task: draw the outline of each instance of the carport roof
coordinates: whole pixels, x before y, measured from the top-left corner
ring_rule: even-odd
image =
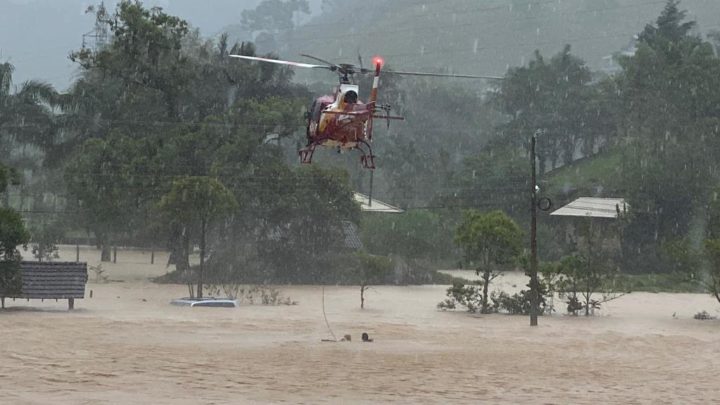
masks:
[[[399,208],[383,202],[373,198],[371,202],[367,195],[355,192],[354,197],[355,201],[359,203],[362,211],[371,212],[394,213],[400,213],[405,212]]]
[[[558,209],[549,215],[556,216],[568,216],[581,217],[604,218],[609,218],[614,219],[627,212],[627,205],[624,198],[607,198],[585,197],[580,197],[574,201]]]

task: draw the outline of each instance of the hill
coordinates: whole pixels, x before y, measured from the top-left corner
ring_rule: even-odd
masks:
[[[325,7],[323,14],[297,29],[286,48],[280,51],[282,56],[296,58],[299,53],[307,53],[334,61],[356,61],[358,50],[366,61],[374,54],[382,54],[394,68],[405,69],[441,70],[477,74],[503,75],[509,67],[526,64],[536,49],[547,56],[557,53],[566,44],[571,44],[573,53],[584,59],[592,69],[598,70],[608,62],[602,58],[626,48],[634,36],[647,24],[655,21],[665,4],[665,0],[648,1],[628,0],[583,0],[569,1],[547,0],[448,0],[438,1],[396,0],[391,2],[378,0],[359,2],[335,0],[335,7]],[[720,2],[701,0],[683,0],[679,6],[687,11],[688,20],[697,20],[699,34],[720,28]]]
[[[616,194],[620,192],[620,174],[622,162],[622,153],[621,149],[613,148],[596,155],[575,161],[570,165],[564,166],[546,173],[543,177],[543,187],[548,194],[563,201],[582,196],[617,197],[623,197]]]

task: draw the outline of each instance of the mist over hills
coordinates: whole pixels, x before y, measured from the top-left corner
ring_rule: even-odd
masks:
[[[285,57],[293,57],[302,52],[335,61],[356,62],[358,49],[366,61],[374,54],[381,54],[394,68],[401,69],[417,68],[470,74],[503,75],[509,67],[527,64],[537,48],[546,58],[559,52],[565,44],[571,44],[573,53],[583,58],[592,69],[600,69],[605,62],[602,58],[622,50],[629,45],[634,35],[640,32],[646,24],[653,23],[665,5],[667,0],[644,1],[640,0],[492,0],[480,2],[473,0],[445,0],[441,1],[403,0],[387,1],[372,0],[365,2],[335,1],[336,6],[295,31],[286,49],[281,52]],[[720,0],[684,0],[680,4],[681,9],[687,10],[687,19],[697,22],[698,34],[705,35],[708,31],[720,29]]]
[[[627,47],[633,36],[655,19],[665,4],[665,0],[492,0],[480,2],[473,0],[422,1],[418,0],[370,0],[363,2],[340,0],[309,0],[313,18],[280,43],[279,55],[291,59],[298,59],[298,53],[308,53],[334,61],[357,62],[358,51],[366,61],[374,54],[382,54],[391,66],[400,69],[418,68],[425,70],[477,74],[503,75],[508,67],[526,64],[537,48],[545,57],[556,53],[567,43],[571,44],[573,53],[583,58],[592,69],[600,69],[605,62],[603,58]],[[98,2],[87,0],[0,0],[0,61],[9,61],[16,66],[14,78],[16,84],[33,78],[46,81],[63,91],[72,80],[76,68],[66,55],[82,45],[82,35],[92,29],[93,16],[84,13],[88,6]],[[193,0],[145,0],[144,5],[163,7],[167,12],[185,18],[207,38],[224,31],[237,29],[242,11],[256,6],[261,0],[214,0],[210,3]],[[697,21],[700,35],[720,28],[720,0],[683,0],[679,6],[688,12],[687,19]],[[104,3],[112,9],[118,0],[109,0]]]

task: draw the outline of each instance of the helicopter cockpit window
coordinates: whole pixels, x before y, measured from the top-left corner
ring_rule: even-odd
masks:
[[[346,103],[353,104],[357,103],[358,97],[357,93],[356,92],[351,90],[344,94],[344,102]]]

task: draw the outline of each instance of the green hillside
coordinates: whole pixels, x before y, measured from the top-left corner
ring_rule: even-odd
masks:
[[[454,0],[432,1],[405,0],[383,1],[372,0],[367,2],[335,1],[336,7],[296,30],[288,44],[281,51],[282,56],[296,58],[299,53],[308,53],[334,61],[356,61],[358,50],[367,61],[374,54],[382,54],[395,69],[420,68],[426,70],[446,70],[471,74],[488,74],[503,75],[508,67],[526,64],[536,49],[548,56],[557,53],[567,43],[571,44],[573,53],[583,58],[594,71],[604,66],[603,57],[622,50],[643,27],[656,19],[667,1],[609,0],[576,0],[572,1],[544,0]],[[719,28],[720,1],[685,0],[679,5],[688,11],[688,19],[697,21],[701,32]]]
[[[620,173],[622,161],[622,151],[618,149],[612,149],[589,158],[579,160],[570,165],[551,171],[544,176],[542,181],[547,194],[562,199],[583,196],[615,196],[620,190]]]

